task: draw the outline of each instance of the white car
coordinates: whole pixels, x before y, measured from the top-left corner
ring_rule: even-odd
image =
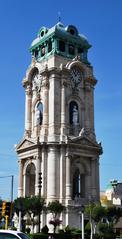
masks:
[[[24,233],[19,231],[9,230],[0,230],[0,239],[31,239]]]

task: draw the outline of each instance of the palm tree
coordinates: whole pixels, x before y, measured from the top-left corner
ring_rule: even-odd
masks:
[[[28,199],[28,212],[32,221],[32,226],[34,230],[34,218],[35,216],[39,216],[39,223],[38,221],[39,228],[38,232],[40,232],[40,215],[42,211],[42,210],[46,209],[45,203],[45,199],[39,196],[33,196],[29,198]]]
[[[32,228],[34,231],[34,218],[35,216],[39,216],[43,209],[44,209],[45,205],[45,199],[40,197],[41,196],[34,196],[30,197],[26,197],[24,198],[22,197],[15,199],[14,204],[14,209],[18,216],[19,216],[19,212],[21,212],[21,215],[22,219],[23,219],[25,215],[29,214],[29,215],[31,219],[32,224]],[[39,223],[39,233],[40,231],[40,221]]]
[[[23,219],[26,214],[28,210],[28,197],[20,197],[14,200],[14,212],[16,212],[16,213],[19,218],[19,229],[23,231],[24,231],[24,226],[25,228],[24,221]]]

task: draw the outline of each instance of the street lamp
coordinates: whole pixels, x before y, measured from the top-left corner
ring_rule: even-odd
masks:
[[[81,216],[82,230],[82,239],[84,239],[84,210],[85,208],[83,204],[81,207]]]

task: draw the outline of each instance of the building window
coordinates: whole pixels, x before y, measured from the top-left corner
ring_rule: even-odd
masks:
[[[71,35],[75,35],[75,30],[74,29],[70,29],[69,31]]]
[[[78,50],[78,54],[79,54],[83,53],[83,49],[79,47]]]
[[[35,124],[36,126],[41,125],[42,125],[43,117],[43,104],[40,102],[39,102],[36,108],[35,115]]]
[[[80,174],[79,169],[77,169],[74,174],[73,177],[73,198],[78,197],[82,196],[80,194]]]
[[[69,117],[70,125],[74,126],[78,125],[79,121],[79,114],[78,105],[75,101],[71,101],[69,107]]]
[[[65,42],[64,42],[60,40],[59,43],[59,51],[64,52],[65,52]]]
[[[36,59],[38,56],[38,51],[39,50],[35,49],[35,55],[34,53]]]
[[[49,40],[48,45],[48,53],[52,51],[52,44],[51,40]]]
[[[75,54],[75,50],[74,46],[70,44],[69,47],[69,53],[70,55],[74,55]]]
[[[41,56],[43,57],[45,54],[45,47],[43,45],[41,48]]]
[[[80,173],[79,169],[77,169],[74,174],[73,177],[73,199],[77,198],[78,197],[84,198],[85,196],[85,176],[84,174],[80,174]]]
[[[45,32],[43,31],[45,30],[42,30],[40,35],[42,36],[40,37],[43,37]]]

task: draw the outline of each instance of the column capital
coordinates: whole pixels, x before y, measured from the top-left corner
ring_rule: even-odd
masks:
[[[26,89],[25,90],[25,91],[27,95],[31,95],[32,93],[32,89],[31,85],[27,85]]]
[[[67,158],[72,159],[72,155],[68,153],[66,153],[65,158]]]

